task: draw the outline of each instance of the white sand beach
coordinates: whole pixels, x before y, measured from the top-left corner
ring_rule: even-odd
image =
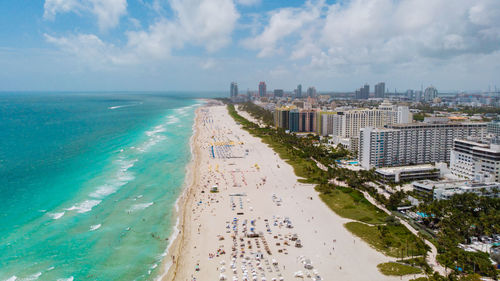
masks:
[[[265,144],[242,129],[228,114],[225,105],[209,105],[198,108],[196,120],[196,133],[193,140],[194,161],[191,166],[191,181],[181,201],[179,234],[166,259],[174,259],[173,263],[163,280],[233,280],[301,280],[300,275],[306,280],[401,280],[400,278],[381,275],[376,266],[380,263],[396,260],[380,253],[346,230],[343,225],[350,220],[339,217],[322,202],[312,185],[299,183],[291,166],[286,163]],[[414,276],[408,276],[401,279],[406,281]],[[216,186],[218,193],[210,192]]]

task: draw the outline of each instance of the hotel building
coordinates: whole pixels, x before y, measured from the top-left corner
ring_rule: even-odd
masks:
[[[478,141],[459,139],[455,139],[450,155],[450,169],[452,174],[461,178],[479,181],[491,181],[500,182],[500,138],[493,138],[490,143],[486,143]]]
[[[387,128],[377,128],[369,127],[361,129],[358,155],[360,163],[364,168],[369,169],[373,167],[382,167],[401,166],[423,164],[439,162],[449,162],[454,139],[459,138],[465,138],[470,136],[483,137],[486,133],[486,123],[451,123],[439,124],[417,123],[411,123],[409,124],[395,124],[387,126]]]

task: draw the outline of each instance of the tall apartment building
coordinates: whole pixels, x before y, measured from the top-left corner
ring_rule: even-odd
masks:
[[[319,124],[318,128],[320,129],[318,133],[321,135],[325,136],[329,135],[333,135],[334,130],[338,132],[338,128],[335,126],[338,126],[340,122],[337,121],[339,117],[335,111],[327,111],[325,112],[321,112],[320,111],[318,120]]]
[[[423,95],[424,95],[424,101],[429,102],[433,101],[438,95],[438,92],[436,88],[432,86],[428,86],[430,87],[426,88]]]
[[[355,109],[343,111],[339,111],[334,113],[330,112],[322,112],[320,115],[320,134],[324,136],[331,135],[334,139],[334,143],[351,143],[347,148],[353,152],[358,152],[359,139],[359,133],[361,128],[370,127],[383,127],[387,125],[399,123],[409,123],[412,119],[411,114],[407,106],[400,106],[394,105],[389,102],[385,101],[376,109]]]
[[[500,120],[494,120],[489,123],[488,123],[487,127],[488,133],[495,134],[493,135],[500,136]]]
[[[230,97],[233,98],[238,96],[238,86],[236,82],[231,82],[230,87]]]
[[[383,82],[379,82],[381,83],[376,84],[374,88],[375,98],[384,98],[385,96],[385,83]]]
[[[388,119],[384,122],[387,124],[392,124],[399,123],[397,124],[411,123],[413,119],[412,114],[409,110],[408,106],[400,106],[394,105],[388,101],[384,101],[379,105],[378,109],[381,110],[386,111],[385,118],[387,118]]]
[[[259,96],[262,97],[266,96],[266,91],[267,91],[266,87],[266,83],[262,81],[262,82],[259,83]]]
[[[369,97],[369,85],[367,84],[366,83],[363,87],[357,90],[356,90],[355,94],[355,98],[358,99],[368,99]]]
[[[497,137],[492,139],[490,143],[486,143],[475,140],[455,139],[450,156],[450,169],[451,173],[461,178],[479,181],[487,180],[491,180],[496,182],[500,182],[500,138]]]
[[[338,112],[339,117],[337,120],[341,123],[336,126],[337,130],[333,131],[333,136],[339,136],[343,138],[358,137],[361,128],[372,126],[373,127],[382,127],[385,125],[392,124],[394,119],[387,116],[392,116],[391,112],[382,110],[374,109],[356,109],[343,112]]]
[[[273,113],[274,117],[274,121],[275,127],[280,128],[288,129],[289,127],[289,121],[290,111],[296,108],[294,107],[290,107],[286,106],[284,107],[276,108]]]
[[[312,98],[316,97],[317,93],[316,88],[314,87],[309,87],[307,90],[307,96],[310,97],[314,97]]]
[[[296,92],[297,97],[300,97],[298,98],[302,97],[302,86],[300,83],[297,87]]]
[[[275,109],[274,114],[275,127],[282,128],[291,132],[306,132],[315,133],[319,131],[317,119],[318,117],[318,112],[315,110],[300,110],[294,107],[284,107]]]
[[[410,123],[408,124],[395,124],[387,126],[387,128],[377,128],[369,127],[361,129],[359,143],[358,155],[360,163],[364,168],[396,166],[400,166],[433,163],[438,162],[449,162],[450,158],[450,153],[455,138],[465,138],[470,136],[483,137],[486,132],[486,123],[454,123],[438,124],[416,123]]]
[[[284,91],[281,89],[275,89],[274,92],[274,96],[277,97],[283,97],[284,95]]]

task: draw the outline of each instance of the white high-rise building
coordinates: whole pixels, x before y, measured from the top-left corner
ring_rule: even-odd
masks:
[[[409,110],[408,106],[398,106],[397,111],[397,122],[395,123],[402,124],[411,123],[413,119],[412,115]]]
[[[369,169],[373,167],[404,166],[408,165],[425,164],[439,162],[449,162],[454,139],[459,138],[465,138],[470,136],[483,137],[486,133],[486,123],[450,123],[442,124],[413,123],[409,124],[397,124],[389,125],[388,128],[377,128],[369,127],[361,129],[358,155],[360,163],[364,168]]]
[[[450,169],[452,174],[461,178],[479,181],[491,181],[500,182],[500,138],[493,138],[490,143],[486,143],[475,140],[456,139],[450,154]]]
[[[325,136],[329,135],[333,136],[336,143],[345,142],[353,143],[349,148],[349,150],[357,152],[358,150],[358,141],[360,130],[361,128],[370,127],[381,128],[387,125],[402,123],[410,123],[412,120],[411,114],[407,106],[399,106],[395,105],[385,100],[377,109],[354,109],[335,112],[334,114],[330,113],[323,118],[323,112],[321,120],[321,135]],[[355,138],[351,141],[346,139]]]

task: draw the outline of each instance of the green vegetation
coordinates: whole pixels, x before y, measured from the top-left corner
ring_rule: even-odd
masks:
[[[458,243],[462,243],[472,236],[490,235],[494,233],[500,233],[500,199],[481,196],[472,193],[456,194],[449,200],[432,201],[419,206],[419,210],[427,214],[432,214],[423,219],[423,224],[429,228],[437,230],[437,236],[439,256],[438,257],[439,262],[459,272],[472,273],[479,273],[486,276],[497,277],[497,272],[493,267],[489,258],[488,254],[480,252],[467,252],[457,247]]]
[[[480,275],[476,274],[465,275],[459,276],[455,274],[452,274],[447,277],[449,278],[443,277],[435,274],[427,277],[422,277],[414,279],[409,280],[412,281],[446,281],[450,280],[455,281],[479,281],[483,280]]]
[[[387,214],[370,203],[365,198],[361,192],[350,188],[341,187],[337,187],[333,192],[323,193],[320,194],[320,198],[336,213],[340,216],[351,219],[361,221],[366,223],[379,224],[385,223],[387,216]],[[321,186],[317,186],[317,190],[321,191]]]
[[[498,113],[498,108],[493,106],[483,106],[479,107],[467,106],[460,106],[454,107],[440,106],[421,105],[414,108],[421,110],[422,110],[423,113],[433,113],[437,111],[444,112],[451,112],[464,113],[470,116],[475,114]]]
[[[424,255],[427,251],[427,247],[422,240],[417,237],[410,232],[404,226],[399,224],[395,225],[381,225],[375,226],[357,222],[350,222],[345,224],[345,226],[348,230],[368,243],[373,247],[383,253],[389,256],[402,258],[412,256]]]
[[[484,276],[496,277],[498,273],[492,265],[488,254],[483,252],[468,252],[461,249],[457,247],[439,247],[438,250],[442,253],[437,256],[437,260],[448,267],[453,269],[459,273],[464,272],[470,274],[478,273]]]
[[[428,274],[432,274],[433,272],[433,270],[427,263],[424,256],[420,256],[418,257],[407,259],[402,260],[399,262],[423,269],[424,272]]]
[[[414,113],[413,116],[413,120],[418,121],[423,121],[426,116],[426,114],[424,113]]]
[[[274,122],[274,118],[272,113],[269,111],[251,102],[247,102],[240,104],[240,109],[245,111],[249,113],[254,118],[262,120],[266,125],[272,126]]]
[[[389,262],[385,263],[382,263],[377,266],[381,273],[385,275],[394,276],[400,276],[412,274],[418,274],[422,272],[422,270],[418,268],[411,266],[394,262]]]

